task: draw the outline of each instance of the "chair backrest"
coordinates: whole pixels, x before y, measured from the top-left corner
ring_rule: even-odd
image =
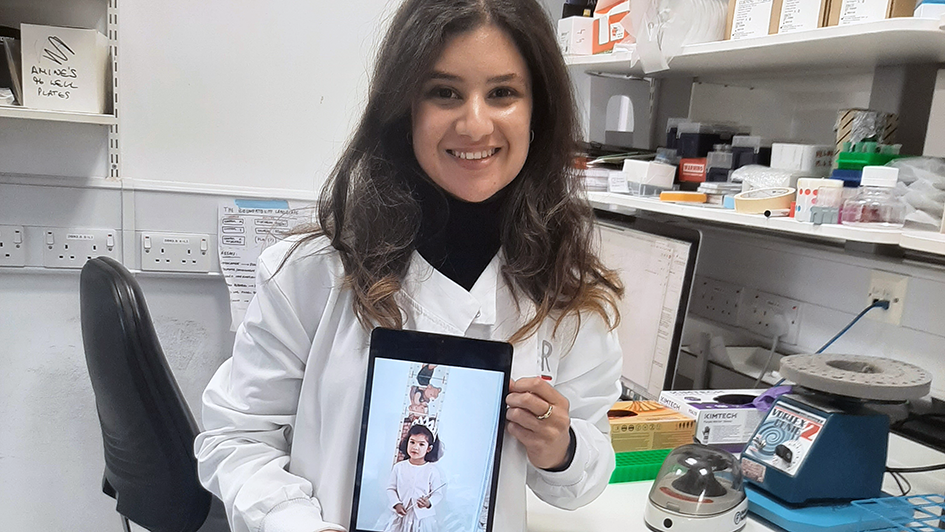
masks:
[[[105,467],[103,490],[117,499],[117,512],[153,532],[193,532],[206,520],[212,496],[199,484],[193,447],[197,426],[168,365],[154,330],[144,298],[136,281],[121,264],[107,257],[99,257],[88,261],[82,270],[80,280],[81,326],[85,352],[104,443]]]

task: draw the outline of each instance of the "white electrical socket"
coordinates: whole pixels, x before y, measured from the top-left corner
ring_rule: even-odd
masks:
[[[6,225],[0,225],[0,267],[25,267],[26,257],[24,242],[24,230],[22,226]]]
[[[871,280],[867,295],[867,305],[871,305],[878,300],[887,300],[891,303],[888,310],[874,309],[866,314],[867,318],[900,326],[908,284],[909,277],[877,270],[871,272]]]
[[[782,317],[787,328],[785,333],[780,336],[780,342],[793,345],[797,343],[801,312],[801,302],[761,291],[746,289],[743,294],[737,325],[764,337],[771,337],[775,335],[778,329],[777,316]]]
[[[689,305],[690,312],[717,322],[735,326],[737,322],[743,288],[730,283],[706,277],[699,276],[694,280],[693,293]]]
[[[211,262],[210,236],[205,234],[163,233],[151,232],[142,232],[140,236],[140,259],[141,269],[145,271],[166,271],[206,273],[210,271]]]
[[[119,261],[119,254],[117,230],[111,229],[75,228],[43,228],[44,235],[43,264],[46,268],[82,268],[89,259],[101,256],[108,256]]]

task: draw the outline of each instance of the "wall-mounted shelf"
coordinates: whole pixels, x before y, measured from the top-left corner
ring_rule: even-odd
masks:
[[[106,114],[98,114],[41,110],[19,107],[0,106],[0,117],[51,121],[107,125],[116,125],[119,121],[115,116]]]
[[[903,231],[901,238],[900,246],[907,249],[939,255],[945,255],[945,234],[939,233],[932,231],[908,231]]]
[[[871,68],[876,66],[915,63],[945,63],[945,21],[936,19],[897,18],[873,22],[820,28],[814,30],[733,41],[722,41],[685,46],[680,54],[671,59],[669,71],[650,74],[655,77],[728,75],[741,73],[750,74],[837,69]],[[641,76],[645,75],[640,65],[631,63],[631,54],[625,50],[617,53],[565,57],[569,65],[581,67],[586,71]]]
[[[792,218],[782,217],[765,218],[765,216],[739,213],[732,210],[713,207],[662,202],[657,199],[602,192],[589,192],[588,197],[595,208],[619,212],[628,209],[634,209],[732,225],[784,233],[823,240],[891,245],[899,245],[904,234],[901,230],[891,229],[851,227],[838,224],[815,225],[811,223],[799,222]],[[945,254],[945,239],[942,239],[942,253]]]

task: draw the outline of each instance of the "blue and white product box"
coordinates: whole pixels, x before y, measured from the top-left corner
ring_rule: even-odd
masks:
[[[42,110],[93,113],[101,114],[105,112],[108,65],[108,42],[106,37],[96,30],[38,25],[21,23],[22,57],[23,102],[24,107]]]
[[[739,452],[749,440],[766,414],[758,409],[750,402],[765,390],[739,389],[737,390],[723,390],[661,391],[659,398],[659,402],[681,413],[696,419],[695,440],[704,444],[719,447],[732,452]]]

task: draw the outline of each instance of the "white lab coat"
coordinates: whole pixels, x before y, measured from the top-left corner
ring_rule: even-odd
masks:
[[[359,324],[352,306],[352,292],[343,285],[343,265],[324,237],[301,246],[274,278],[270,279],[291,244],[283,241],[265,250],[258,263],[257,292],[236,335],[233,356],[220,367],[204,392],[203,431],[195,442],[202,484],[223,500],[233,532],[315,532],[325,530],[346,530],[350,520],[369,347],[369,332]],[[571,426],[576,436],[576,452],[571,466],[564,472],[545,472],[528,464],[523,446],[511,436],[504,437],[494,525],[495,532],[524,532],[526,528],[526,483],[541,500],[565,509],[575,509],[595,499],[606,486],[615,464],[606,413],[619,395],[620,349],[615,335],[596,314],[584,314],[576,337],[571,334],[578,320],[571,319],[552,337],[553,322],[547,319],[538,333],[514,346],[512,378],[550,374],[554,387],[570,401]],[[501,252],[494,258],[469,292],[439,273],[415,252],[397,300],[406,317],[406,329],[506,341],[535,310],[525,300],[519,312],[500,273]]]

